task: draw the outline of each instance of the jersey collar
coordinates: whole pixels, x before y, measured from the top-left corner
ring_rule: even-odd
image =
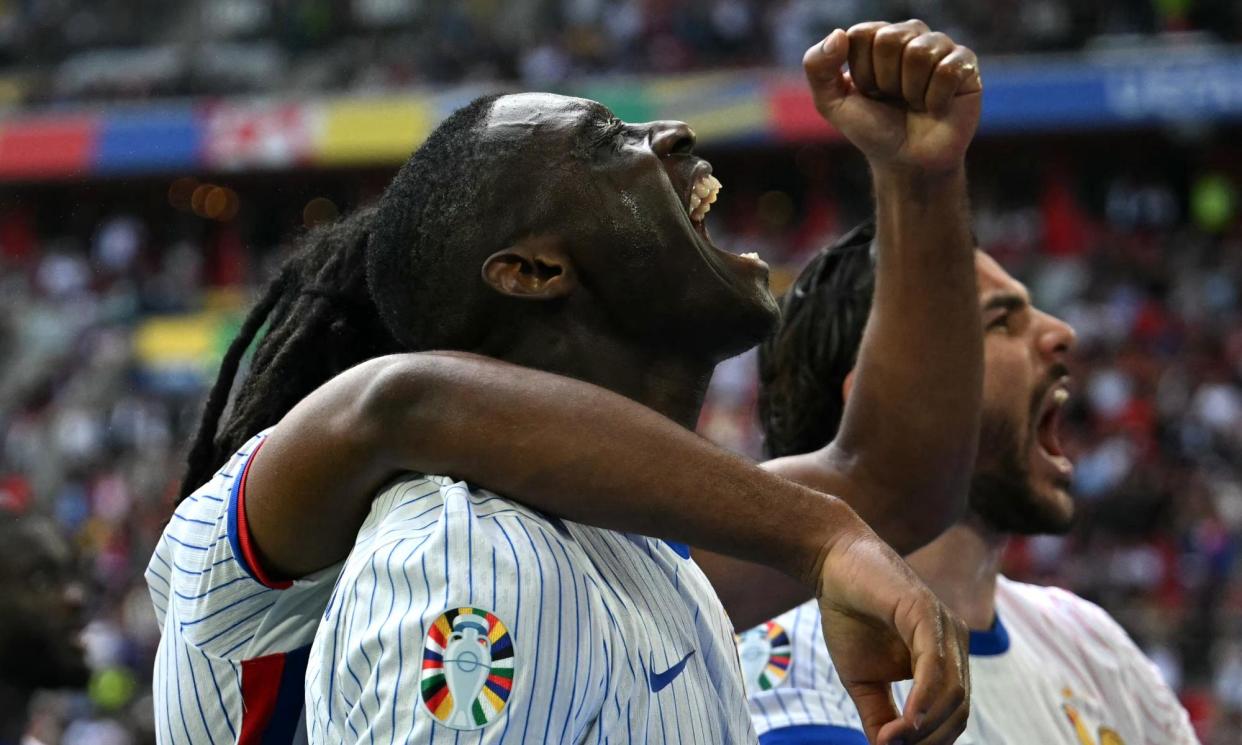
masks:
[[[1010,640],[1006,629],[998,613],[994,617],[992,627],[986,631],[970,630],[969,651],[970,656],[994,656],[1006,653],[1010,646]]]

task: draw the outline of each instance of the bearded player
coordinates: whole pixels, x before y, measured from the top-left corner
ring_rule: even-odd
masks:
[[[429,735],[470,713],[472,727],[501,738],[532,730],[532,713],[548,708],[542,731],[570,732],[571,722],[534,694],[555,689],[562,659],[587,660],[583,686],[613,666],[565,649],[557,614],[524,619],[519,595],[572,590],[575,610],[612,600],[587,599],[581,554],[570,560],[563,523],[550,535],[543,519],[447,479],[391,479],[399,471],[463,473],[563,515],[656,535],[677,536],[767,562],[822,587],[845,643],[871,650],[857,665],[856,694],[911,672],[905,644],[915,647],[914,674],[927,695],[902,715],[887,705],[881,737],[939,742],[961,726],[963,686],[955,659],[954,623],[924,605],[919,589],[888,586],[889,555],[863,530],[828,545],[819,538],[843,533],[833,500],[742,464],[619,396],[551,376],[463,358],[402,356],[360,366],[297,403],[327,377],[366,358],[405,348],[459,346],[600,382],[692,424],[702,383],[716,358],[765,328],[771,307],[762,263],[718,253],[700,232],[690,261],[677,248],[683,230],[700,231],[712,184],[684,124],[624,125],[590,102],[546,96],[518,96],[480,102],[445,122],[397,178],[375,213],[362,212],[321,237],[320,254],[277,279],[230,352],[204,421],[218,417],[240,354],[269,311],[277,321],[255,355],[259,377],[242,388],[219,445],[210,427],[194,451],[190,485],[225,452],[228,465],[182,504],[148,575],[166,628],[158,667],[161,735],[166,741],[291,736],[288,687],[306,651],[287,647],[317,622],[337,568],[313,573],[343,555],[378,486],[389,482],[371,512],[379,524],[365,524],[328,610],[308,688],[318,738],[389,737],[407,721]],[[902,326],[902,301],[927,302],[951,318],[971,318],[975,309],[957,295],[970,288],[961,158],[979,110],[974,55],[916,23],[854,41],[839,32],[807,57],[818,100],[874,160],[880,211],[903,251],[881,250],[897,270],[880,327]],[[628,574],[632,600],[663,573],[674,613],[703,604],[680,638],[642,640],[648,653],[626,658],[628,681],[664,698],[628,695],[613,724],[593,721],[594,731],[650,726],[670,696],[668,727],[685,728],[687,713],[704,724],[697,735],[719,742],[747,738],[732,704],[734,670],[719,642],[726,630],[683,547],[637,538],[592,549],[625,553],[611,568]],[[968,328],[949,343],[927,344],[928,369],[966,375],[930,405],[963,411],[958,438],[892,437],[902,458],[940,446],[927,479],[952,473],[962,452],[973,453],[971,361],[978,332]],[[451,689],[474,691],[475,658],[465,660],[447,647],[463,614],[484,619],[490,670],[510,669],[513,696],[450,703]],[[516,196],[541,166],[560,181],[532,205],[514,196],[491,221],[471,213],[482,189]],[[380,687],[403,685],[405,638],[424,644],[417,688],[426,695],[421,707],[395,709]],[[846,57],[894,73],[884,103],[863,101],[839,70]],[[887,492],[849,469],[865,459],[826,459],[813,484],[841,493]],[[474,554],[475,509],[490,502],[518,523]],[[475,265],[437,258],[436,250],[477,251],[489,227],[519,240]],[[448,595],[472,590],[475,572],[493,594],[517,592],[510,612],[497,614]],[[924,540],[935,523],[888,520],[875,510],[876,522],[903,544]],[[501,177],[481,169],[480,148],[522,154]],[[560,222],[554,232],[504,226],[533,210]],[[791,542],[777,513],[804,515],[809,532]],[[912,326],[875,345],[887,351],[927,335]],[[825,456],[862,453],[864,424],[845,442]],[[482,376],[482,403],[463,393],[463,371]],[[901,398],[911,377],[882,364],[894,395]],[[459,221],[466,246],[440,245],[451,233],[437,220]],[[591,632],[635,639],[635,633],[587,626]],[[625,625],[657,612],[625,609]],[[897,409],[919,433],[920,412]],[[535,631],[511,634],[504,615]],[[534,645],[547,630],[542,671]],[[271,436],[247,437],[280,419]],[[542,456],[543,472],[521,455]],[[445,528],[423,536],[428,519]],[[668,249],[648,257],[652,239]]]
[[[1074,332],[1064,322],[1033,307],[1027,290],[982,251],[976,257],[985,354],[984,400],[979,453],[969,490],[967,514],[939,538],[907,557],[911,566],[970,627],[971,716],[961,743],[1120,745],[1157,742],[1170,745],[1198,743],[1185,711],[1151,664],[1107,612],[1067,591],[1014,582],[1000,574],[1001,555],[1009,535],[1061,534],[1069,529],[1075,506],[1069,492],[1073,467],[1062,448],[1057,429],[1070,391],[1066,361],[1074,342]],[[782,327],[761,349],[761,413],[769,447],[775,456],[803,452],[821,438],[830,438],[842,407],[852,394],[855,358],[873,294],[872,228],[868,224],[820,254],[802,273],[785,300]],[[805,604],[740,637],[752,711],[761,743],[864,743],[865,716],[848,700],[832,661],[823,651],[818,608]],[[801,455],[783,459],[788,470],[797,470]],[[903,702],[909,686],[897,683],[893,693]]]

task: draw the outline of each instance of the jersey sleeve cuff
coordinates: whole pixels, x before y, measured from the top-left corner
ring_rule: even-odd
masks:
[[[773,730],[759,736],[759,745],[810,745],[814,743],[822,745],[867,745],[868,742],[864,733],[856,728],[831,725],[797,725]]]
[[[254,545],[247,523],[245,505],[245,484],[252,462],[264,443],[260,442],[248,457],[241,471],[231,487],[228,508],[228,536],[236,561],[249,576],[260,584],[271,589],[282,590],[293,586],[291,581],[276,581],[263,568],[256,554]]]

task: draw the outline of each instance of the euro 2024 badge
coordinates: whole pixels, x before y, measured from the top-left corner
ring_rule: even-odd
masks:
[[[514,673],[514,652],[512,639],[506,625],[490,611],[472,607],[448,609],[430,626],[425,640],[421,681],[421,697],[428,712],[439,723],[456,730],[478,730],[497,719],[504,710],[512,690]]]
[[[739,657],[746,689],[748,695],[773,689],[782,683],[786,678],[791,660],[792,645],[784,628],[772,620],[745,632],[738,637]]]

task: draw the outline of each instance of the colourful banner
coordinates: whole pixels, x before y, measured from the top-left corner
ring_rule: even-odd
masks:
[[[310,162],[314,152],[317,118],[313,107],[297,102],[274,102],[262,100],[236,103],[222,102],[200,110],[204,144],[201,161],[210,169],[232,171],[288,168]]]
[[[11,181],[75,178],[86,177],[93,169],[96,142],[100,123],[97,117],[76,115],[51,115],[0,123],[0,179]]]
[[[405,160],[441,118],[488,89],[475,85],[422,94],[407,93],[298,100],[241,99],[191,104],[139,104],[96,113],[54,113],[0,118],[0,181],[44,180],[135,173],[295,169],[310,164],[326,166],[396,165]],[[984,109],[981,134],[1144,127],[1171,122],[1242,122],[1242,51],[1232,49],[1102,58],[1021,58],[986,64]],[[829,141],[839,137],[818,117],[800,71],[749,70],[706,73],[659,78],[604,78],[571,85],[566,92],[603,101],[625,120],[681,119],[690,123],[704,144],[734,144],[758,141],[799,142]]]
[[[400,163],[405,160],[430,132],[437,121],[430,101],[417,97],[392,97],[388,98],[346,99],[324,104],[315,144],[314,162],[324,165],[346,165]]]
[[[188,106],[176,108],[152,108],[129,112],[114,113],[104,118],[99,128],[91,165],[93,171],[103,173],[145,171],[174,171],[198,167],[203,135],[194,110]]]

